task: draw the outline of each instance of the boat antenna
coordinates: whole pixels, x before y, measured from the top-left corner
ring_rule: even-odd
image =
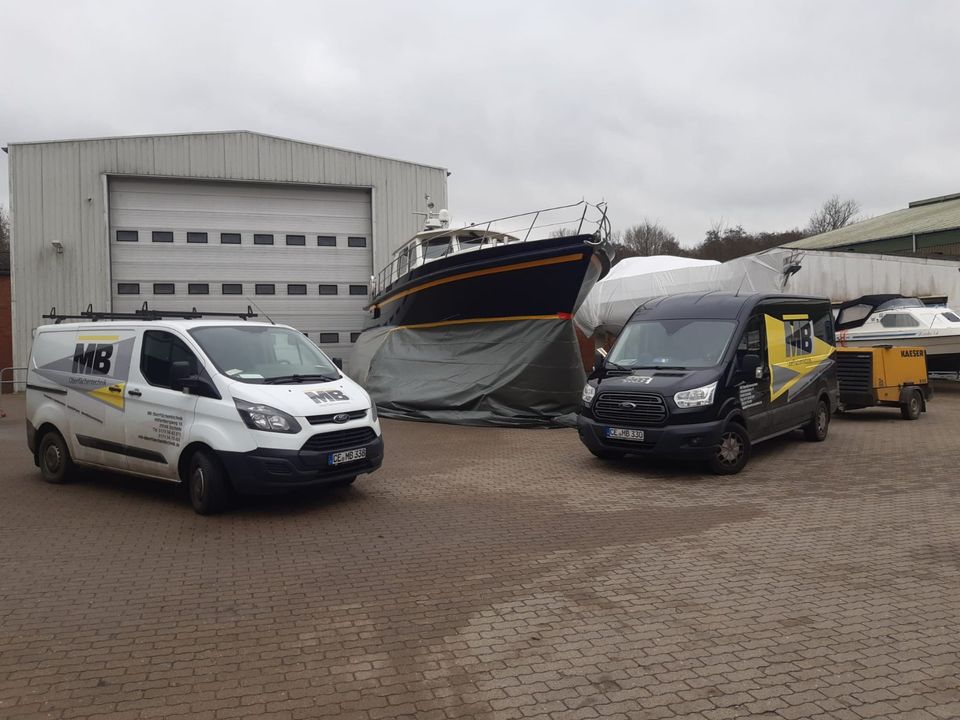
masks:
[[[748,274],[746,270],[744,270],[740,283],[735,294],[735,297],[738,296],[746,279]]]
[[[271,324],[276,325],[275,321],[261,308],[254,302],[251,298],[247,297],[248,301],[257,309],[259,313],[263,314],[270,322]]]

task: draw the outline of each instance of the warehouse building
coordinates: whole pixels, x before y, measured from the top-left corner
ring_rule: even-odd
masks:
[[[445,169],[244,131],[173,135],[124,137],[12,144],[8,145],[12,226],[12,299],[14,366],[26,366],[32,332],[52,306],[70,314],[88,307],[122,313],[140,308],[145,301],[153,308],[239,312],[251,304],[275,321],[290,324],[305,332],[332,356],[346,357],[364,322],[371,275],[421,227],[415,212],[423,209],[425,194],[446,207],[448,173]]]
[[[831,250],[935,258],[952,260],[960,259],[960,193],[910,202],[907,208],[888,213],[785,245],[784,247],[815,250]]]

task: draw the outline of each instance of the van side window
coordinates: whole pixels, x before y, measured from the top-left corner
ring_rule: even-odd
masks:
[[[835,340],[834,325],[832,313],[826,308],[821,311],[814,310],[812,314],[813,324],[813,330],[815,337],[825,342],[830,345],[835,345]]]
[[[740,340],[737,350],[738,359],[746,354],[755,354],[762,355],[763,342],[762,333],[761,316],[755,315],[750,319],[744,332]]]
[[[194,368],[198,368],[199,364],[194,354],[183,341],[171,333],[160,331],[151,330],[144,332],[143,336],[140,365],[141,371],[146,381],[153,386],[171,388],[171,375],[173,363],[179,361],[189,361]]]

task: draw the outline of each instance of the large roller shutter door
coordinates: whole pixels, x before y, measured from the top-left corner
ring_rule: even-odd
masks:
[[[345,356],[355,334],[362,329],[372,266],[370,194],[368,190],[243,183],[219,183],[199,181],[111,178],[109,182],[112,306],[118,313],[138,309],[145,300],[155,308],[242,311],[252,301],[274,320],[299,328],[334,356]]]

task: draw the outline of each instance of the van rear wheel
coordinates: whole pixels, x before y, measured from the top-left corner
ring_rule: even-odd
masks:
[[[808,441],[815,442],[820,442],[826,439],[828,432],[830,416],[828,405],[825,400],[820,399],[813,417],[809,423],[803,427],[805,437]]]
[[[69,481],[74,473],[75,467],[64,439],[56,430],[51,430],[42,437],[38,450],[39,465],[42,477],[46,482],[54,484],[61,484]]]
[[[713,455],[708,462],[709,467],[712,472],[719,475],[732,475],[740,472],[747,463],[749,458],[751,445],[745,428],[741,424],[730,422],[725,428]]]
[[[225,509],[229,496],[229,484],[225,473],[219,461],[210,453],[204,450],[197,450],[190,459],[187,481],[191,504],[195,512],[202,515],[210,515],[218,513]]]

